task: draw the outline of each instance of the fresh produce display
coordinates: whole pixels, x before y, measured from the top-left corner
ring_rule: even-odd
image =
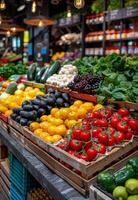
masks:
[[[55,108],[55,107],[51,110],[50,115],[43,115],[40,119],[40,123],[36,122],[31,123],[30,125],[30,129],[34,134],[42,139],[47,142],[51,142],[54,143],[60,140],[64,137],[65,137],[69,134],[69,130],[75,125],[81,121],[85,116],[87,112],[94,109],[96,106],[94,107],[93,103],[89,102],[87,102],[83,103],[82,101],[78,100],[76,100],[69,108],[69,106],[66,108]],[[63,93],[60,95],[64,95],[64,99],[68,99],[68,97],[66,93]]]
[[[138,198],[138,178],[137,180],[138,172],[138,157],[132,157],[134,158],[130,158],[127,163],[123,168],[118,171],[113,170],[106,170],[98,174],[97,181],[100,187],[113,195],[113,197],[117,200],[137,200]]]
[[[0,67],[0,76],[5,78],[8,79],[11,75],[15,75],[15,74],[19,75],[23,75],[26,74],[27,70],[27,69],[26,65],[20,64],[15,65],[14,63],[10,63],[8,64],[7,64],[2,67]]]
[[[36,63],[34,63],[31,65],[30,66],[27,73],[27,79],[30,81],[36,81],[38,83],[46,83],[47,79],[51,76],[59,71],[60,67],[60,63],[58,61],[54,62],[50,67],[43,68],[40,68],[38,64]]]
[[[75,76],[74,80],[70,83],[68,85],[69,88],[76,91],[87,93],[95,94],[95,89],[96,91],[99,87],[100,83],[103,79],[103,77],[101,76],[94,76],[90,74],[86,75],[79,75]]]
[[[82,122],[72,129],[71,134],[67,140],[69,142],[64,142],[58,145],[60,148],[65,150],[75,156],[79,158],[87,161],[91,161],[97,157],[98,155],[102,154],[104,155],[108,150],[109,152],[110,148],[116,145],[121,144],[126,140],[131,140],[133,136],[134,135],[138,136],[138,121],[134,119],[130,116],[129,112],[127,109],[121,108],[117,111],[116,112],[113,108],[109,107],[102,108],[102,106],[97,104],[97,108],[94,108],[93,111],[89,112]],[[99,110],[97,112],[97,109],[101,109]]]
[[[29,99],[23,102],[21,107],[20,108],[16,107],[13,109],[13,113],[11,116],[11,118],[23,126],[28,126],[34,122],[40,122],[40,120],[41,116],[45,115],[49,115],[52,108],[58,107],[59,108],[64,107],[68,107],[71,105],[71,101],[69,96],[68,94],[59,92],[49,87],[48,92],[45,96],[43,93],[38,95],[36,91],[35,96],[37,98],[33,98],[32,100]],[[29,93],[30,95],[30,92]]]
[[[38,95],[44,95],[44,93],[39,90],[41,89],[29,87],[24,88],[26,87],[22,84],[17,85],[16,83],[12,83],[7,87],[6,91],[1,95],[0,100],[0,112],[4,114],[5,116],[9,116],[13,113],[13,109],[16,108],[20,109],[20,108],[22,104],[25,100],[29,100],[33,99]],[[7,90],[8,93],[6,93]]]
[[[78,71],[76,67],[72,65],[64,65],[61,69],[58,74],[55,74],[47,79],[47,83],[53,85],[55,85],[61,87],[67,87],[68,85],[74,78],[78,73]]]
[[[97,57],[85,57],[82,59],[78,59],[72,62],[67,61],[63,64],[68,64],[68,63],[72,64],[78,68],[78,73],[81,75],[85,75],[90,74],[104,76],[104,80],[103,81],[100,85],[100,87],[97,91],[98,97],[98,101],[101,102],[106,101],[108,97],[109,98],[113,100],[127,101],[134,102],[138,102],[138,72],[138,57],[131,57],[121,56],[114,53],[112,54],[98,59]]]

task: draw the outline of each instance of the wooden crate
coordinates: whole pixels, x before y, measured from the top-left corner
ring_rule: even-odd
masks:
[[[89,192],[89,187],[90,185],[93,181],[93,179],[97,173],[114,162],[117,162],[119,158],[127,153],[137,146],[138,146],[138,139],[134,139],[134,141],[128,142],[124,144],[125,145],[120,148],[115,148],[105,156],[100,157],[95,161],[91,162],[87,162],[79,159],[58,148],[52,144],[43,141],[37,137],[31,132],[28,129],[24,128],[24,135],[16,130],[12,127],[10,127],[10,134],[28,150],[32,153],[46,165],[56,173],[68,182],[75,188],[84,195],[87,195]],[[66,163],[73,167],[73,168],[69,169],[65,164]],[[76,173],[77,169],[82,174],[80,175]]]
[[[5,145],[1,145],[3,146],[0,146],[0,159],[4,159],[8,157],[8,150],[6,146]]]
[[[4,115],[4,114],[0,112],[0,119],[6,123],[8,123],[8,117]]]
[[[4,129],[7,133],[8,131],[8,127],[9,129],[8,124],[9,123],[7,123],[1,119],[0,120],[0,130],[1,128]]]
[[[1,169],[8,179],[9,179],[10,175],[10,170],[9,161],[6,160],[8,159],[1,161],[0,163],[0,167]]]
[[[10,193],[9,189],[6,185],[2,178],[0,176],[0,189],[5,197],[6,199],[7,200],[10,198]]]
[[[18,131],[14,128],[10,126],[9,127],[9,132],[10,134],[16,141],[22,143],[20,144],[24,144],[24,137],[21,133],[20,135],[20,132]]]
[[[93,185],[90,186],[90,200],[114,200],[114,199],[111,194],[107,193],[109,192],[104,191],[98,186],[97,186],[96,182],[97,178],[96,176],[94,180],[93,178]],[[111,169],[115,169],[115,171],[117,171],[124,167],[127,163],[128,159],[132,158],[136,156],[138,156],[138,150],[135,151],[129,155],[124,158],[123,159],[112,166],[111,165]],[[110,169],[109,167],[107,170]]]
[[[138,146],[138,138],[135,138],[132,140],[124,143],[122,146],[113,148],[112,150],[106,153],[106,157],[105,155],[98,157],[95,161],[89,162],[84,161],[77,158],[71,155],[63,150],[52,144],[44,142],[44,141],[40,139],[36,136],[30,131],[26,128],[24,128],[24,136],[44,150],[48,152],[55,157],[61,161],[67,163],[75,169],[80,171],[81,173],[82,171],[82,177],[86,179],[88,179],[92,178],[95,173],[97,173],[97,169],[98,171],[102,170],[102,168],[106,166],[123,155],[127,153],[137,146]]]
[[[24,131],[23,126],[22,126],[18,123],[10,118],[9,119],[9,124],[10,126],[15,128],[17,130],[23,134]]]

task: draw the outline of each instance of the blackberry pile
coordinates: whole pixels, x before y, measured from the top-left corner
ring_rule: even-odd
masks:
[[[80,92],[95,94],[97,89],[98,89],[100,84],[103,79],[103,76],[95,76],[91,74],[87,75],[78,75],[74,78],[73,82],[71,82],[68,86],[70,89]]]

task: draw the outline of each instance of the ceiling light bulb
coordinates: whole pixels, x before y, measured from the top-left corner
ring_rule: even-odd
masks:
[[[32,13],[35,13],[36,11],[36,3],[37,2],[33,1],[32,6]]]
[[[6,9],[6,5],[4,0],[1,0],[0,5],[0,9],[2,10]]]
[[[85,4],[85,0],[74,0],[74,6],[78,9],[79,9],[83,8]]]
[[[16,27],[11,28],[12,31],[15,32],[16,32]]]
[[[72,15],[70,8],[67,12],[67,17],[71,17]]]
[[[8,32],[7,30],[7,36],[9,37],[11,35],[9,30]]]
[[[41,27],[43,26],[43,24],[42,20],[40,20],[38,26]]]

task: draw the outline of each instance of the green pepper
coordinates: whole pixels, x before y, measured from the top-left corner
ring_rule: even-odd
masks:
[[[131,165],[134,170],[136,174],[137,177],[138,175],[138,157],[134,157],[128,160],[128,164]]]
[[[135,176],[135,172],[131,165],[127,165],[126,167],[120,170],[115,173],[114,174],[115,178],[115,182],[117,186],[123,186],[128,179],[136,177]]]
[[[112,171],[104,171],[100,173],[99,174],[97,178],[97,182],[101,185],[99,186],[103,187],[106,191],[111,192],[115,189],[116,186],[114,178]]]

